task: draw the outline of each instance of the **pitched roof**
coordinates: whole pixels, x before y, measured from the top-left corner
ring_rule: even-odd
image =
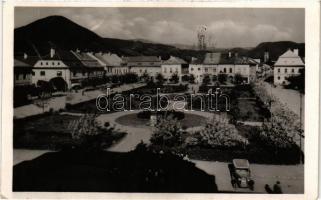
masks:
[[[33,67],[31,65],[17,59],[14,59],[14,67],[31,67],[29,68]]]
[[[99,67],[103,67],[97,60],[93,58],[89,55],[88,54],[88,53],[83,52],[79,52],[71,51],[73,55],[77,57],[82,63],[84,66],[88,67],[92,67],[94,68]]]
[[[125,60],[128,62],[159,62],[162,60],[159,57],[155,56],[128,56],[130,57],[125,57]]]
[[[119,56],[115,54],[105,53],[97,53],[93,55],[103,62],[108,66],[121,66],[123,62],[123,61]]]
[[[34,66],[34,65],[40,58],[37,56],[27,56],[27,58],[25,58],[22,56],[15,56],[15,59],[19,60],[25,63],[31,65],[29,66]]]
[[[290,49],[288,50],[280,56],[274,65],[277,66],[304,66],[304,63],[302,59],[298,54],[297,50],[295,51],[293,51]]]
[[[180,58],[172,56],[169,56],[171,57],[167,60],[163,62],[163,64],[170,65],[184,64],[188,63],[187,62]]]

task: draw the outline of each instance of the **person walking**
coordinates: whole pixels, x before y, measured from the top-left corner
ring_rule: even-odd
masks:
[[[282,191],[281,186],[279,181],[277,181],[275,185],[274,183],[273,190],[273,192],[276,194],[282,194]]]

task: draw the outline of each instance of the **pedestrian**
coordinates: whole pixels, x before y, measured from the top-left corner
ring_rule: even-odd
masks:
[[[272,194],[273,192],[269,185],[267,184],[265,184],[265,189],[267,193]]]
[[[231,183],[234,189],[235,188],[237,187],[237,183],[235,179],[233,179],[232,178]]]
[[[279,181],[277,181],[275,185],[274,183],[273,190],[273,192],[276,194],[282,194],[282,191],[281,186]]]

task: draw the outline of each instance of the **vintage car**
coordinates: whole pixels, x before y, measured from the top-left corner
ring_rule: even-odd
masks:
[[[243,188],[253,188],[254,184],[254,182],[251,178],[251,174],[249,161],[245,159],[233,159],[232,164],[231,174],[232,182],[236,184],[238,187]]]

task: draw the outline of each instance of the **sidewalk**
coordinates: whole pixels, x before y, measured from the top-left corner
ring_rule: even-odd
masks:
[[[50,110],[54,111],[58,111],[65,108],[66,104],[67,103],[71,104],[75,104],[90,100],[95,99],[98,95],[107,93],[105,92],[107,91],[96,90],[92,90],[94,91],[86,91],[84,95],[82,95],[82,92],[74,93],[69,93],[67,96],[55,97],[45,100],[45,106],[40,106],[33,104],[31,104],[15,108],[14,109],[14,118],[18,119],[39,114],[50,111]],[[131,84],[123,85],[117,88],[113,88],[111,91],[111,93],[120,92],[121,92],[144,86],[146,84],[140,83],[133,83],[135,84]]]

